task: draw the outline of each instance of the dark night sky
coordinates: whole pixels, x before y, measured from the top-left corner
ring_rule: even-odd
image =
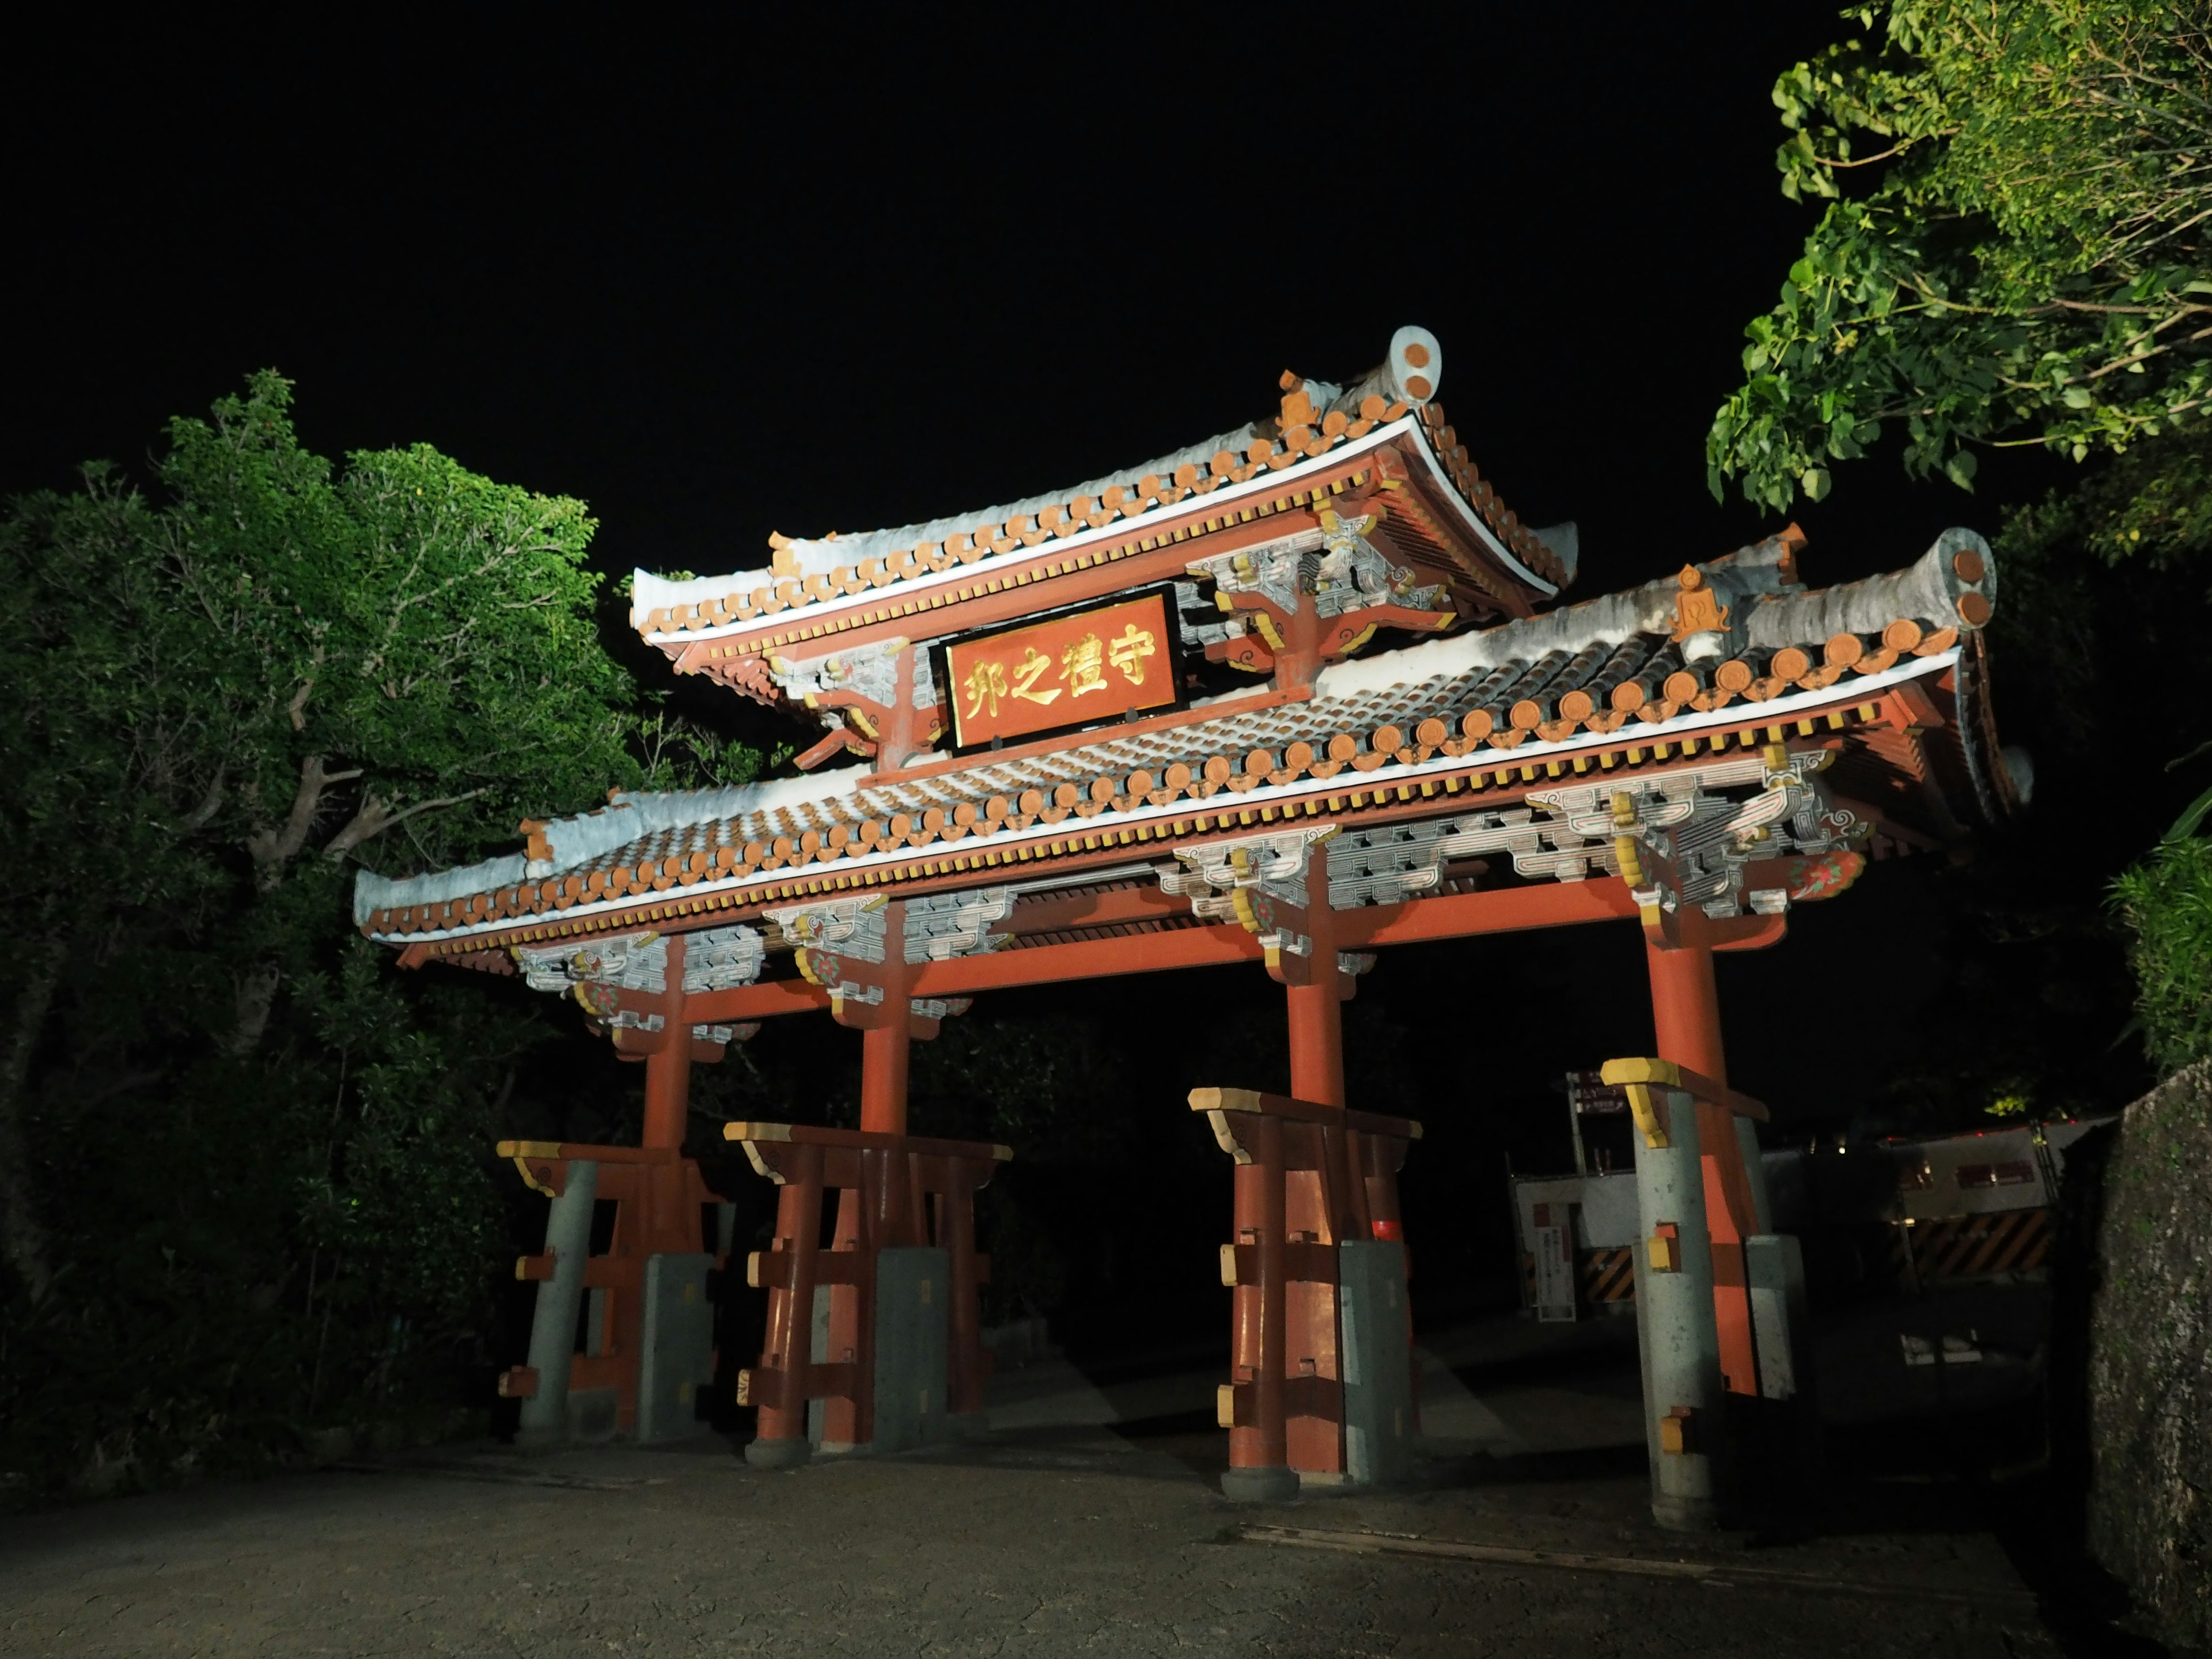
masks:
[[[979,507],[1097,476],[1272,411],[1282,369],[1343,380],[1378,362],[1396,325],[1423,323],[1443,342],[1442,398],[1482,468],[1528,521],[1580,520],[1586,594],[1647,578],[1778,527],[1706,493],[1700,442],[1735,375],[1743,322],[1768,305],[1814,215],[1778,194],[1773,77],[1844,29],[1827,5],[1600,6],[1097,13],[1088,33],[948,33],[929,12],[898,39],[878,33],[881,12],[815,10],[769,35],[749,9],[641,40],[520,23],[393,33],[380,16],[313,37],[207,21],[13,54],[5,94],[9,307],[0,491],[65,483],[85,457],[142,461],[170,415],[197,411],[264,364],[296,380],[301,429],[324,452],[427,440],[485,473],[592,503],[604,568],[725,571],[764,562],[766,533],[854,531]],[[1815,583],[1904,566],[1954,521],[1993,531],[2008,465],[1985,466],[1982,496],[1905,483],[1890,455],[1845,470],[1836,499],[1801,511]],[[1804,920],[1798,970],[1911,938],[1929,875],[1905,870]],[[1394,969],[1409,1022],[1436,973],[1459,979],[1491,1052],[1514,1048],[1516,951],[1493,940],[1448,971],[1440,957]],[[1800,975],[1753,959],[1729,964],[1732,1032],[1786,1052],[1804,1009]],[[1623,955],[1599,988],[1560,954],[1540,1018],[1572,1025],[1599,1005],[1638,1024],[1640,964]],[[1804,1085],[1840,1115],[1880,1079],[1881,1057],[1857,1039]],[[1545,1073],[1603,1055],[1542,1054]]]
[[[19,59],[8,155],[15,285],[0,490],[64,483],[82,458],[141,459],[168,415],[198,410],[263,364],[296,380],[303,431],[326,451],[427,440],[489,474],[592,502],[605,566],[724,570],[757,563],[767,532],[849,531],[987,505],[1137,461],[1270,410],[1283,368],[1340,380],[1379,361],[1394,326],[1419,321],[1444,342],[1443,399],[1480,464],[1527,520],[1583,522],[1589,592],[1751,539],[1762,520],[1706,495],[1699,441],[1733,374],[1743,320],[1767,304],[1811,216],[1774,189],[1772,76],[1839,28],[1825,7],[1705,7],[1693,28],[1628,6],[1459,9],[1446,21],[1314,13],[1307,26],[1162,11],[1091,34],[880,37],[855,20],[768,40],[729,24],[641,43],[541,33],[334,40],[191,30]],[[1868,469],[1830,507],[1805,512],[1814,580],[1898,566],[1977,503]]]

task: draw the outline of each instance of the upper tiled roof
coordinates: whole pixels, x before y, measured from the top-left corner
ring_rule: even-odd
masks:
[[[1124,521],[1171,515],[1220,490],[1224,504],[1242,493],[1295,481],[1297,469],[1368,444],[1393,439],[1421,447],[1462,510],[1466,528],[1534,599],[1549,598],[1572,580],[1575,562],[1571,541],[1522,526],[1470,459],[1434,396],[1441,379],[1441,349],[1426,330],[1399,329],[1385,363],[1347,387],[1286,374],[1276,416],[1065,490],[896,528],[809,539],[772,535],[770,566],[721,575],[669,580],[640,570],[633,577],[631,623],[651,641],[671,644],[742,626],[762,617],[837,601],[1049,544],[1075,546],[1117,534]]]
[[[1328,666],[1308,700],[1267,695],[1223,700],[1180,719],[1098,730],[1088,742],[933,764],[878,779],[860,767],[737,789],[615,798],[610,808],[539,829],[528,853],[436,875],[391,882],[364,872],[356,884],[356,917],[371,933],[387,937],[498,931],[542,910],[619,907],[673,888],[716,889],[816,866],[872,864],[936,844],[988,846],[1052,824],[1107,831],[1208,801],[1263,800],[1304,781],[1336,779],[1363,792],[1427,775],[1442,762],[1522,768],[1608,741],[1638,760],[1688,733],[1850,701],[1853,684],[1873,691],[1917,675],[1979,662],[1966,647],[1990,615],[1996,574],[1979,536],[1951,530],[1909,569],[1822,591],[1806,590],[1796,577],[1795,532],[1650,584],[1538,617]],[[1978,817],[1994,818],[2009,801],[2012,787],[1990,744],[1985,705],[1962,716],[1954,739]]]

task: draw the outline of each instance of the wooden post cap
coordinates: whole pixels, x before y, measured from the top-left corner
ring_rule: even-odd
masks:
[[[1194,1111],[1230,1110],[1255,1112],[1260,1109],[1261,1097],[1259,1091],[1231,1088],[1201,1087],[1193,1089],[1188,1095],[1188,1104]]]
[[[1601,1072],[1601,1081],[1609,1085],[1654,1085],[1679,1090],[1735,1114],[1760,1121],[1770,1121],[1770,1113],[1762,1103],[1679,1064],[1652,1057],[1630,1057],[1606,1061]]]

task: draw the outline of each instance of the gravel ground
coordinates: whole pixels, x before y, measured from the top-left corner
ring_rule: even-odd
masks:
[[[1322,1495],[1262,1512],[1231,1508],[1210,1487],[1219,1437],[1190,1427],[1144,1437],[1080,1425],[1019,1431],[994,1443],[758,1474],[717,1440],[673,1451],[607,1449],[531,1459],[495,1448],[452,1449],[406,1463],[127,1498],[11,1521],[0,1528],[0,1652],[46,1655],[1018,1655],[1540,1656],[2017,1655],[2059,1652],[1996,1540],[1973,1530],[1858,1531],[1803,1545],[1692,1550],[1649,1528],[1643,1476],[1620,1456],[1476,1457],[1456,1484],[1389,1496]],[[1245,1523],[1584,1553],[1611,1563],[1582,1570],[1253,1541]],[[1622,1562],[1711,1562],[1708,1579],[1650,1577],[1620,1569]]]

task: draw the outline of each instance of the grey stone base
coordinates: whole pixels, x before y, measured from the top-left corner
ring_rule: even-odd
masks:
[[[772,1439],[757,1438],[744,1446],[744,1455],[749,1466],[757,1469],[773,1470],[793,1468],[805,1465],[811,1458],[811,1448],[808,1441],[802,1437]]]
[[[1668,1529],[1688,1532],[1709,1532],[1717,1529],[1719,1523],[1717,1506],[1711,1498],[1685,1498],[1655,1495],[1652,1503],[1652,1514],[1656,1524]]]
[[[1221,1489],[1224,1497],[1234,1503],[1286,1502],[1297,1497],[1300,1488],[1299,1474],[1286,1468],[1231,1468],[1221,1478]]]
[[[942,1419],[944,1437],[956,1442],[976,1441],[988,1438],[990,1434],[988,1413],[979,1412],[945,1414]]]

